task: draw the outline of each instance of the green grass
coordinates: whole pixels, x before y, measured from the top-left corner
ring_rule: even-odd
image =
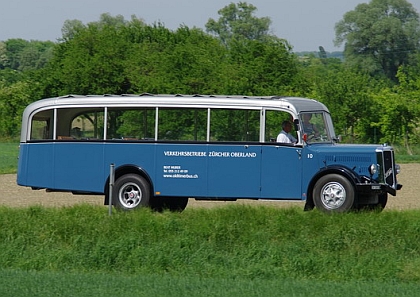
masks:
[[[404,154],[406,155],[396,155],[395,160],[396,158],[396,163],[404,164],[405,163],[420,163],[420,155],[410,155]]]
[[[406,147],[400,146],[393,146],[395,153],[396,162],[399,163],[420,163],[420,147],[416,145],[414,145],[410,147],[409,152]]]
[[[106,207],[82,205],[57,209],[53,208],[33,207],[22,209],[0,208],[0,288],[10,287],[5,293],[19,291],[9,296],[19,296],[31,289],[31,296],[47,296],[60,292],[79,290],[102,296],[146,295],[151,296],[306,296],[359,296],[368,291],[370,296],[417,296],[420,285],[420,211],[385,211],[381,213],[353,213],[337,215],[326,215],[316,211],[303,213],[300,208],[281,209],[277,208],[236,205],[212,209],[188,209],[182,213],[153,213],[147,210],[127,213],[114,213],[110,218]],[[18,279],[34,284],[19,283]]]
[[[174,277],[167,275],[121,275],[113,273],[109,274],[33,271],[0,270],[0,297],[17,297],[21,296],[42,297],[70,296],[87,297],[97,296],[106,297],[144,296],[149,297],[153,296],[172,297],[197,296],[201,297],[212,296],[236,296],[240,297],[265,296],[286,296],[305,297],[310,296],[325,297],[368,296],[372,297],[397,296],[401,297],[408,296],[418,297],[419,288],[417,284],[400,284],[392,282],[362,281],[334,282],[329,281],[285,279],[271,280],[258,280],[223,278],[209,278],[205,279],[193,276],[183,277]]]
[[[18,143],[8,142],[0,142],[0,174],[11,173],[16,173],[17,171],[17,166],[19,149],[19,145]]]

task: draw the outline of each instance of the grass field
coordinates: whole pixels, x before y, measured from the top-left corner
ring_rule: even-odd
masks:
[[[63,296],[276,296],[417,296],[420,288],[420,211],[372,213],[353,213],[338,215],[325,215],[316,211],[304,212],[296,208],[285,209],[239,205],[210,209],[188,209],[183,213],[153,213],[147,210],[129,213],[115,213],[110,218],[105,207],[81,205],[64,208],[0,208],[0,296],[55,296],[58,291]]]
[[[395,154],[396,158],[396,162],[401,163],[420,163],[420,146],[412,146],[408,152],[406,148],[398,146],[394,146]]]
[[[14,142],[0,142],[0,154],[1,158],[0,165],[0,174],[9,173],[16,173],[17,168],[18,156],[19,148],[19,144]]]
[[[224,296],[235,297],[271,296],[286,297],[306,297],[311,296],[324,297],[336,297],[369,296],[374,297],[395,296],[402,297],[407,296],[418,297],[419,286],[415,284],[408,284],[391,282],[363,281],[334,282],[330,281],[283,279],[276,280],[225,278],[200,278],[192,276],[178,277],[155,275],[122,275],[114,273],[107,274],[35,271],[0,270],[0,296],[5,297],[17,297],[21,296],[42,297],[70,296],[85,297],[99,296],[104,297],[123,297],[140,296],[149,297],[153,296],[174,297],[196,296],[201,297],[211,296],[220,297]]]

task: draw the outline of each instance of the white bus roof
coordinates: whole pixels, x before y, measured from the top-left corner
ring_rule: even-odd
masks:
[[[34,102],[27,106],[24,112],[23,119],[27,118],[36,111],[54,108],[79,107],[104,107],[153,106],[167,107],[165,106],[192,107],[196,107],[206,108],[210,107],[217,108],[253,108],[257,109],[264,108],[269,108],[287,110],[296,114],[306,111],[328,111],[327,107],[323,104],[313,99],[294,97],[270,96],[235,96],[213,95],[163,95],[142,94],[138,95],[69,95],[39,100]]]
[[[65,108],[101,108],[108,107],[112,108],[147,107],[169,107],[192,108],[216,108],[239,109],[253,109],[257,110],[268,109],[287,111],[295,116],[302,112],[309,112],[322,111],[329,112],[325,105],[313,99],[294,97],[272,96],[239,96],[217,95],[158,95],[148,94],[130,95],[69,95],[39,100],[32,103],[26,107],[23,113],[22,122],[21,141],[25,141],[27,137],[29,123],[34,115],[40,111]]]

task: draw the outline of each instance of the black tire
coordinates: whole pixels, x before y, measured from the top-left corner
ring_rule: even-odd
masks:
[[[376,208],[384,209],[386,207],[388,199],[388,193],[383,193],[378,195],[378,205],[377,203]]]
[[[350,181],[345,177],[341,175],[337,174],[329,174],[322,177],[317,181],[313,190],[313,198],[316,208],[324,212],[332,213],[335,212],[348,212],[353,208],[355,200],[355,193],[354,188]]]
[[[114,185],[113,194],[113,203],[116,208],[122,210],[132,210],[150,206],[150,186],[148,182],[142,177],[136,174],[126,174],[117,179]]]
[[[382,211],[386,206],[388,199],[388,194],[386,193],[380,193],[382,194],[378,194],[378,202],[374,204],[360,204],[357,206],[357,210],[377,211]]]
[[[156,211],[161,212],[165,210],[168,210],[174,212],[182,212],[186,207],[188,203],[188,198],[182,197],[153,197],[151,201],[151,208]]]

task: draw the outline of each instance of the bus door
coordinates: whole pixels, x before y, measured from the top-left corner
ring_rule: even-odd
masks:
[[[230,144],[222,145],[208,145],[208,197],[219,198],[235,198],[239,197],[246,198],[260,198],[260,177],[261,155],[261,145],[243,144],[234,145]]]
[[[193,145],[189,144],[155,144],[155,170],[152,174],[154,182],[155,195],[166,196],[203,197],[207,197],[207,144],[201,144]]]
[[[290,146],[272,143],[274,144],[263,145],[262,148],[261,175],[261,198],[274,199],[302,199],[302,147]]]

